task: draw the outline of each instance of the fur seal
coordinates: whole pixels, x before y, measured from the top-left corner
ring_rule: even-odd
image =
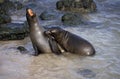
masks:
[[[34,55],[36,56],[41,53],[50,53],[51,52],[56,54],[60,54],[61,53],[56,42],[56,40],[55,42],[53,38],[52,40],[52,38],[45,35],[44,33],[45,29],[44,28],[40,26],[38,19],[36,15],[37,14],[33,12],[32,9],[28,8],[26,10],[26,18],[29,26],[30,36],[31,42],[32,40],[33,47],[35,50],[35,51]]]
[[[95,50],[91,43],[90,43],[86,40],[74,34],[62,29],[62,28],[57,27],[54,27],[50,28],[46,31],[45,32],[46,35],[51,35],[53,38],[54,36],[54,38],[57,42],[57,44],[58,42],[60,46],[67,52],[78,54],[85,56],[91,56],[95,54]]]

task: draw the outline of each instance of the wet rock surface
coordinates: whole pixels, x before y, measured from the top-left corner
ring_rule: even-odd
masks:
[[[9,11],[10,10],[18,10],[23,8],[24,7],[23,4],[18,1],[14,1],[14,2],[8,0],[4,0],[4,1],[0,3],[0,5],[1,9],[6,11],[7,14]]]
[[[69,26],[82,24],[83,23],[82,18],[80,14],[67,13],[65,14],[61,17],[62,24],[63,23],[65,25],[69,25]]]
[[[25,6],[23,4],[17,1],[13,2],[14,4],[14,8],[17,10],[19,10],[23,8]]]
[[[2,0],[4,1],[0,2],[0,24],[8,23],[11,22],[11,19],[9,15],[8,8],[10,8],[12,6],[11,2],[7,2],[6,0]]]
[[[51,10],[45,10],[47,11],[42,12],[39,17],[41,20],[53,20],[57,18],[57,15],[55,11]]]
[[[96,5],[94,1],[92,0],[61,0],[56,3],[56,7],[58,10],[67,11],[76,12],[85,13],[92,12],[96,11]]]
[[[23,46],[19,46],[18,45],[17,50],[19,50],[21,54],[27,54],[27,49]]]
[[[2,24],[0,28],[0,40],[18,40],[23,39],[28,36],[29,30],[28,32],[28,28],[24,25],[26,24],[12,23],[8,23],[6,24]]]
[[[0,24],[10,23],[11,21],[11,17],[9,15],[1,14],[0,17]]]
[[[23,6],[20,2],[16,1],[14,2],[7,0],[3,0],[1,1],[0,2],[0,15],[1,13],[0,18],[0,24],[10,23],[11,22],[10,11],[13,11],[18,10],[23,8]]]

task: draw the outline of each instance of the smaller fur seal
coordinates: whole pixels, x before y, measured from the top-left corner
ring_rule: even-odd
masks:
[[[62,28],[57,27],[53,27],[51,28],[50,28],[46,31],[45,32],[46,35],[48,35],[52,36],[63,49],[67,52],[78,54],[85,56],[91,56],[95,54],[95,50],[91,43],[90,43],[86,40],[74,34],[62,29]]]
[[[55,40],[50,37],[46,36],[44,33],[45,29],[42,27],[40,25],[36,15],[32,10],[33,9],[28,9],[30,8],[26,9],[26,16],[29,27],[31,42],[32,40],[33,48],[35,49],[35,53],[33,55],[37,56],[38,55],[41,53],[50,53],[51,52],[56,54],[60,54],[61,53]]]

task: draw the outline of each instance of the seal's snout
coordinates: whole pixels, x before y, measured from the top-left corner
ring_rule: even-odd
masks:
[[[30,8],[26,9],[28,15],[32,17],[34,14],[35,13],[31,10],[33,9],[28,9]]]

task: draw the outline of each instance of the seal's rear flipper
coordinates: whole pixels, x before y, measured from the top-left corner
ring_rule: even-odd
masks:
[[[62,54],[61,53],[61,52],[56,41],[51,37],[49,37],[49,44],[51,48],[52,52],[58,55]]]

